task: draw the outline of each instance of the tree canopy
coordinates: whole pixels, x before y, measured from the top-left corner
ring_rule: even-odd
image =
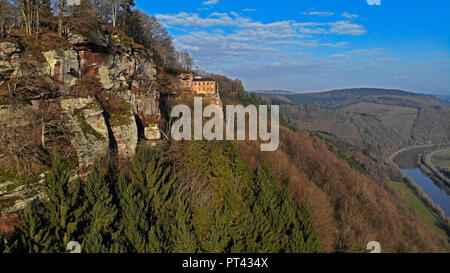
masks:
[[[109,172],[98,168],[92,172],[84,183],[75,177],[67,166],[58,163],[45,177],[45,197],[42,205],[31,205],[25,210],[23,224],[7,241],[0,236],[5,245],[0,246],[1,251],[36,253],[41,252],[65,252],[68,241],[76,241],[81,244],[83,253],[182,253],[223,252],[230,253],[253,252],[261,253],[284,252],[318,252],[320,248],[309,210],[304,203],[293,200],[287,190],[278,186],[267,165],[253,170],[244,164],[231,144],[194,142],[189,145],[183,164],[185,171],[197,171],[201,180],[211,186],[213,198],[196,202],[179,190],[181,185],[190,181],[179,177],[172,170],[173,165],[152,148],[142,148],[133,160],[130,170],[121,172],[116,178]]]

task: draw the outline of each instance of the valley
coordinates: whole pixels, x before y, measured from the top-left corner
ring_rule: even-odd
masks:
[[[299,128],[306,129],[345,151],[352,151],[348,148],[352,146],[379,164],[384,161],[395,169],[394,181],[396,176],[402,177],[401,182],[393,182],[393,186],[400,194],[400,198],[428,225],[447,238],[450,209],[450,201],[448,183],[450,124],[450,110],[448,102],[440,98],[394,90],[359,88],[307,94],[275,94],[259,93],[261,97],[271,103],[280,105],[281,111],[287,120]]]
[[[403,144],[408,145],[444,144],[450,142],[450,105],[447,101],[433,96],[417,94],[398,90],[393,90],[369,88],[357,88],[353,89],[336,90],[320,93],[285,95],[272,95],[264,94],[260,96],[271,102],[280,105],[288,119],[292,120],[293,124],[299,123],[302,127],[313,130],[321,129],[345,138],[363,148],[374,146],[384,152],[395,149]],[[330,128],[331,124],[327,124],[330,120],[327,113],[356,128],[357,132],[350,127],[346,127],[346,135],[334,128]],[[361,146],[361,141],[357,142],[358,137],[366,139],[366,143]],[[307,111],[307,116],[297,113]]]
[[[348,9],[326,13],[307,10],[306,1],[295,1],[295,18],[281,14],[279,18],[256,18],[264,13],[258,9],[272,1],[257,1],[258,10],[236,9],[240,1],[201,1],[194,3],[160,5],[147,1],[49,1],[0,1],[0,253],[144,253],[190,253],[183,262],[184,268],[217,269],[220,265],[202,254],[213,253],[237,254],[244,253],[368,253],[372,244],[386,253],[450,253],[450,211],[448,179],[450,163],[450,103],[447,97],[418,94],[395,89],[359,88],[332,90],[327,92],[298,94],[288,89],[311,90],[340,86],[367,86],[367,82],[410,89],[416,82],[394,85],[380,78],[380,73],[392,77],[388,66],[400,65],[404,59],[385,59],[396,54],[363,42],[375,40],[355,37],[368,34],[376,24],[366,25],[369,15]],[[427,92],[444,93],[446,89],[432,84]],[[383,65],[373,70],[363,68],[369,63]],[[428,80],[442,77],[438,75],[425,75]],[[280,9],[290,5],[275,3]],[[248,93],[246,86],[257,91]],[[423,86],[428,81],[417,79]],[[416,75],[403,70],[404,75]]]

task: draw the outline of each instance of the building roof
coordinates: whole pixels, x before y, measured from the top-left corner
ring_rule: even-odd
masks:
[[[192,81],[197,82],[215,82],[215,80],[211,78],[196,78]]]

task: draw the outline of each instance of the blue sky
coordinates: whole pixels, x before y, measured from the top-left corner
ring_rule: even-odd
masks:
[[[434,94],[450,94],[450,1],[446,0],[401,0],[381,0],[381,5],[368,5],[367,0],[280,0],[276,1],[248,0],[147,1],[136,0],[137,7],[151,15],[155,16],[167,27],[178,50],[188,50],[202,70],[222,74],[243,80],[247,89],[282,89],[300,92],[317,91],[353,87],[370,87],[397,88],[415,92]]]

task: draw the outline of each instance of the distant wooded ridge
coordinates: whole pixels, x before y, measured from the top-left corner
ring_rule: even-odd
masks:
[[[313,92],[314,91],[296,91],[279,89],[257,90],[248,90],[252,93],[265,94],[275,94],[298,95],[307,95],[328,94],[332,94],[330,93],[339,94],[347,93],[353,94],[356,92],[362,95],[374,95],[387,92],[391,94],[395,93],[398,95],[415,95],[432,96],[448,100],[450,99],[450,96],[445,95],[429,94],[407,91],[398,89],[394,89],[374,88],[362,87],[364,88],[354,88],[336,89]]]
[[[448,102],[450,102],[450,95],[435,95],[435,96],[444,100]]]
[[[299,94],[296,92],[285,90],[250,90],[249,92],[253,93],[264,94],[290,94],[294,95],[295,94]]]
[[[414,93],[393,89],[365,88],[356,88],[352,89],[344,89],[318,93],[286,94],[279,94],[259,93],[258,95],[272,104],[280,105],[281,113],[291,123],[300,128],[307,129],[314,132],[318,131],[325,132],[344,139],[350,143],[368,151],[367,154],[376,154],[382,151],[389,151],[403,145],[420,144],[436,144],[447,143],[450,139],[450,102],[441,96],[437,96]]]
[[[301,92],[286,90],[251,90],[248,92],[266,95],[285,95],[291,98],[301,98],[304,103],[300,103],[301,104],[312,104],[311,98],[315,104],[318,99],[332,98],[336,99],[337,97],[344,101],[344,97],[361,98],[361,97],[382,95],[401,96],[410,96],[425,97],[436,98],[439,100],[443,100],[446,104],[450,102],[450,95],[446,95],[428,94],[406,91],[398,89],[369,88],[368,88],[349,88],[345,89],[337,89],[328,91],[310,92]],[[294,102],[297,104],[299,104],[299,100]]]

